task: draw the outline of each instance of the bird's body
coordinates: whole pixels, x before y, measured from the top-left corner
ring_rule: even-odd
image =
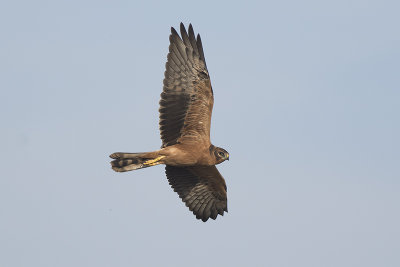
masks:
[[[223,161],[218,160],[214,155],[213,145],[208,145],[201,146],[195,143],[191,144],[183,143],[185,144],[178,144],[166,147],[159,150],[153,152],[141,153],[113,153],[110,157],[117,160],[120,159],[121,166],[120,167],[117,161],[113,161],[113,169],[118,172],[126,171],[125,166],[122,166],[127,164],[123,162],[124,159],[137,158],[139,156],[144,159],[149,159],[151,160],[158,159],[155,165],[162,164],[174,166],[192,166],[196,165],[201,166],[210,166],[217,165]]]
[[[225,182],[215,166],[229,158],[228,152],[211,144],[210,135],[211,116],[214,101],[212,88],[205,60],[200,35],[196,39],[191,24],[188,33],[182,23],[180,27],[182,39],[173,27],[171,29],[169,53],[165,73],[164,86],[160,102],[160,132],[163,143],[160,150],[142,153],[125,153],[119,152],[109,155],[114,159],[111,163],[113,170],[120,172],[129,171],[165,163],[167,177],[171,185],[198,219],[206,221],[210,218],[215,219],[218,214],[222,215],[227,210],[226,187]]]

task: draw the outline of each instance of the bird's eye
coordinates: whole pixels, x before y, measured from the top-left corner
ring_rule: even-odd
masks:
[[[218,154],[220,157],[224,157],[226,155],[222,152],[218,152]]]

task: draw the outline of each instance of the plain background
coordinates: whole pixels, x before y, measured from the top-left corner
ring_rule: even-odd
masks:
[[[142,1],[2,1],[0,5],[0,165],[0,266],[283,266],[341,266],[400,266],[400,172],[399,109],[400,93],[400,5],[398,1],[351,1]],[[230,161],[218,166],[228,185],[228,215],[206,223],[196,220],[169,186],[162,166],[122,174],[111,171],[108,155],[116,151],[138,152],[158,149],[161,145],[158,129],[158,105],[169,42],[170,26],[179,27],[180,21],[193,24],[195,31],[201,34],[215,95],[212,129],[212,142],[230,151]]]

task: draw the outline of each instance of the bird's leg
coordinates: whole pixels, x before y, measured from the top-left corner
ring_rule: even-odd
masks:
[[[164,158],[166,157],[164,156],[161,156],[157,157],[157,158],[145,161],[143,164],[144,165],[147,167],[148,166],[152,166],[157,165],[162,163],[158,162]]]

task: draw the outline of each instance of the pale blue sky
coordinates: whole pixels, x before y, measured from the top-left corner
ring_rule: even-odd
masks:
[[[112,1],[4,1],[0,5],[0,145],[1,149],[0,210],[0,266],[75,266],[220,266],[339,267],[400,266],[400,119],[400,5],[398,1],[282,1],[216,2],[162,1],[156,2]],[[178,27],[180,22],[193,24],[195,31],[201,34],[215,95],[212,131],[213,143],[230,151],[230,160],[219,167],[227,182],[229,214],[206,223],[196,220],[169,186],[162,166],[121,174],[110,170],[108,154],[117,151],[147,151],[159,148],[158,107],[171,26]]]

